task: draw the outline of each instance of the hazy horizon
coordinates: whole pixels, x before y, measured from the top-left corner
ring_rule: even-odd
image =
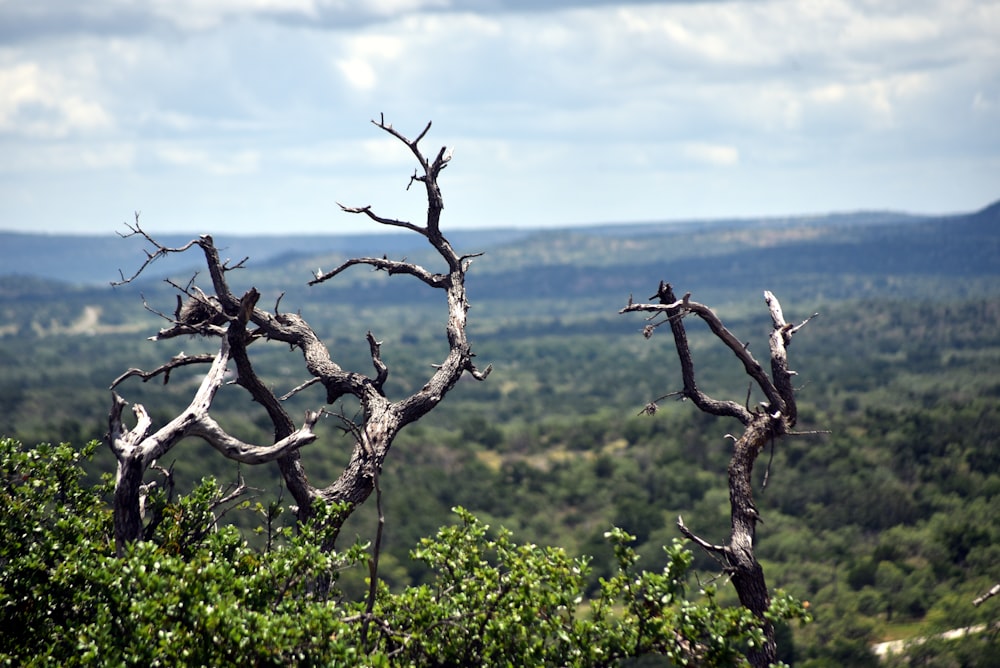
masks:
[[[584,222],[537,226],[527,225],[515,225],[488,227],[441,227],[447,236],[451,232],[462,234],[476,233],[533,232],[586,230],[604,227],[633,228],[647,226],[666,226],[675,227],[707,225],[726,223],[764,224],[787,221],[791,222],[848,217],[875,217],[929,219],[973,214],[999,202],[998,198],[973,209],[957,211],[927,212],[912,210],[873,209],[839,210],[768,215],[764,216],[742,215],[709,218]],[[151,226],[140,216],[140,224],[146,233],[174,236],[195,237],[201,234],[224,234],[227,238],[274,237],[323,237],[327,236],[362,237],[381,235],[414,235],[412,231],[395,226],[381,225],[367,218],[367,229],[299,231],[286,232],[265,230],[255,231],[225,230],[221,231],[172,229]],[[0,228],[0,234],[39,236],[118,237],[130,233],[126,225],[134,226],[134,217],[103,230],[38,231]]]

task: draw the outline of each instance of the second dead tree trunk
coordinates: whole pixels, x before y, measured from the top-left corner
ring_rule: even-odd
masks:
[[[766,666],[778,660],[774,624],[765,616],[771,602],[762,567],[754,555],[755,529],[760,516],[753,499],[752,474],[756,458],[770,442],[792,432],[798,415],[791,378],[796,374],[788,368],[787,349],[793,336],[809,319],[797,325],[786,323],[778,300],[769,292],[764,293],[773,324],[769,339],[770,359],[770,375],[749,352],[748,346],[737,339],[709,307],[690,300],[690,292],[677,300],[670,284],[662,282],[653,298],[659,303],[639,304],[631,301],[620,313],[645,312],[653,314],[643,332],[648,338],[659,325],[669,324],[682,371],[683,389],[671,395],[690,400],[704,413],[738,419],[744,428],[742,435],[735,437],[728,473],[731,514],[731,531],[727,543],[714,544],[698,536],[678,517],[678,526],[683,535],[719,559],[732,581],[740,602],[760,620],[765,638],[763,646],[749,648],[748,658],[753,666]],[[696,382],[694,366],[683,318],[692,314],[702,319],[710,329],[737,357],[766,400],[752,409],[746,404],[714,399],[700,390]],[[652,414],[656,409],[655,402],[647,405],[645,412]]]

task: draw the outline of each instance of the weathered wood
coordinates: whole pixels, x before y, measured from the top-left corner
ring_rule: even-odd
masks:
[[[994,596],[1000,595],[1000,582],[986,592],[973,600],[973,605],[977,607],[983,604],[985,601]]]
[[[755,556],[756,523],[761,520],[753,497],[752,472],[757,458],[767,444],[788,433],[795,426],[797,411],[791,378],[795,374],[788,369],[787,348],[793,334],[807,322],[792,326],[786,323],[778,300],[769,292],[765,292],[765,300],[771,313],[773,326],[769,339],[771,373],[770,377],[749,351],[723,324],[716,314],[705,305],[692,301],[689,294],[677,299],[670,284],[661,282],[656,294],[659,303],[638,304],[631,301],[621,312],[648,312],[654,322],[645,328],[647,338],[660,325],[669,322],[681,368],[684,389],[674,394],[690,400],[702,411],[713,415],[736,418],[744,425],[744,432],[735,441],[728,469],[728,479],[731,513],[731,530],[726,544],[713,544],[698,536],[678,517],[678,527],[682,534],[704,549],[720,558],[742,604],[760,620],[765,637],[764,646],[751,648],[747,657],[753,666],[766,666],[778,660],[774,625],[765,614],[771,602],[763,570]],[[753,410],[737,402],[715,400],[699,389],[683,319],[688,314],[696,315],[706,322],[713,334],[733,352],[767,400],[766,404]],[[643,412],[649,414],[655,413],[655,403],[650,403]],[[664,320],[655,321],[661,314]]]
[[[257,464],[276,460],[317,439],[312,429],[321,414],[309,411],[302,427],[269,446],[259,446],[245,443],[227,434],[209,414],[211,403],[223,380],[230,352],[229,339],[224,337],[212,366],[188,408],[159,430],[152,432],[152,422],[144,407],[139,405],[132,407],[138,421],[134,428],[129,429],[123,424],[122,413],[126,403],[116,392],[113,396],[113,405],[109,417],[108,443],[118,462],[114,500],[116,544],[120,555],[126,544],[142,538],[141,503],[141,489],[144,473],[156,460],[161,458],[177,443],[186,437],[200,437],[231,459],[249,464]]]
[[[156,258],[197,248],[202,251],[211,281],[211,289],[175,285],[191,302],[205,307],[208,323],[182,320],[183,300],[171,316],[158,313],[171,323],[153,338],[160,341],[182,334],[221,338],[222,346],[193,403],[180,415],[154,434],[124,428],[121,423],[122,401],[116,393],[110,421],[109,440],[119,461],[122,509],[115,512],[121,516],[120,545],[141,536],[141,520],[131,513],[139,494],[131,487],[141,483],[143,470],[181,438],[199,435],[228,458],[252,464],[277,460],[282,476],[297,505],[299,520],[310,518],[315,500],[346,504],[347,510],[335,520],[342,523],[354,508],[367,499],[398,432],[436,407],[465,373],[483,381],[492,369],[478,370],[465,332],[468,307],[464,277],[475,254],[459,256],[439,229],[444,202],[437,179],[452,157],[443,146],[432,160],[424,155],[419,144],[430,129],[430,124],[412,141],[381,119],[374,125],[406,144],[421,167],[410,179],[425,184],[428,206],[423,225],[377,216],[370,207],[340,207],[346,212],[364,214],[379,224],[402,227],[424,236],[448,269],[438,274],[410,262],[373,257],[352,258],[329,272],[316,271],[309,285],[319,285],[354,266],[363,265],[395,275],[408,275],[444,292],[447,310],[445,331],[450,350],[419,390],[395,401],[386,396],[383,389],[389,370],[381,358],[381,346],[370,331],[367,336],[374,370],[373,376],[345,370],[333,360],[327,347],[301,315],[259,308],[256,288],[237,298],[228,285],[227,271],[242,267],[247,258],[231,266],[222,261],[211,236],[205,234],[179,247],[162,246],[142,229],[137,219],[129,234],[140,236],[153,246],[141,268],[121,284],[136,279]],[[352,456],[339,477],[324,488],[310,483],[297,448],[318,438],[312,430],[321,412],[308,412],[304,425],[297,430],[278,397],[257,376],[247,348],[261,341],[278,341],[300,351],[307,374],[326,389],[325,404],[333,404],[346,395],[355,397],[361,405],[362,424],[343,423],[355,440]],[[230,358],[237,364],[237,381],[266,412],[274,428],[274,443],[269,446],[248,445],[228,435],[207,413]],[[210,361],[178,356],[152,372],[132,369],[116,379],[114,386],[133,376],[147,379],[184,365]],[[286,396],[310,386],[307,381]]]

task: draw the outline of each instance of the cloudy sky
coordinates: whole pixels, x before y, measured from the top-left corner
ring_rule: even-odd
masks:
[[[0,230],[111,234],[138,209],[151,230],[216,233],[372,232],[372,222],[340,212],[336,204],[371,205],[382,215],[419,221],[425,206],[419,190],[404,190],[415,165],[406,149],[369,123],[380,115],[410,137],[434,121],[423,146],[428,154],[452,146],[455,158],[442,176],[446,227],[544,226],[888,209],[926,213],[969,212],[1000,198],[1000,0],[781,0],[640,2],[484,0],[0,0]]]

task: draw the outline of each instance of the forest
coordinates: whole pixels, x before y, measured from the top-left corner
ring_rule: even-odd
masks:
[[[770,323],[762,291],[775,292],[791,321],[814,317],[788,349],[795,376],[800,434],[779,439],[758,461],[755,492],[760,516],[756,549],[770,585],[806,604],[813,621],[780,626],[781,660],[803,666],[879,665],[873,646],[888,640],[924,638],[880,665],[985,666],[1000,653],[998,598],[973,607],[972,601],[1000,580],[1000,262],[1000,203],[972,214],[942,218],[871,215],[673,225],[606,226],[529,233],[459,234],[463,253],[478,253],[468,272],[469,334],[478,360],[494,369],[484,383],[465,378],[432,413],[401,431],[381,474],[385,521],[378,578],[396,593],[435,580],[435,561],[413,557],[421,540],[456,522],[454,507],[473,535],[479,522],[510,531],[515,540],[591,559],[580,589],[591,600],[619,573],[624,548],[606,537],[614,526],[631,535],[628,548],[645,568],[665,568],[673,558],[678,516],[708,539],[724,537],[731,522],[726,479],[733,423],[703,414],[690,404],[667,397],[679,389],[680,371],[668,332],[643,336],[643,316],[619,313],[631,297],[646,299],[664,279],[708,306],[754,351],[766,351]],[[175,354],[213,353],[210,342],[187,337],[149,342],[174,306],[174,291],[162,278],[185,284],[197,263],[176,257],[140,281],[113,289],[107,284],[142,264],[138,253],[129,266],[104,266],[105,284],[20,274],[0,275],[0,435],[27,445],[102,442],[108,429],[111,383],[130,368],[152,369]],[[388,395],[404,395],[422,383],[428,363],[443,356],[442,306],[410,277],[358,269],[326,285],[306,287],[315,267],[333,267],[359,252],[353,245],[325,250],[313,246],[255,263],[252,255],[231,280],[306,316],[345,369],[369,369],[368,330],[381,340]],[[172,450],[168,461],[181,493],[197,493],[206,475],[222,485],[245,479],[259,508],[281,508],[291,502],[273,465],[237,466],[194,438]],[[692,318],[688,328],[701,385],[713,395],[749,403],[746,376],[732,355]],[[169,381],[129,379],[117,389],[129,402],[145,404],[156,424],[166,423],[188,403],[205,370],[179,367]],[[253,443],[273,439],[266,415],[235,387],[221,388],[211,413],[230,433]],[[318,442],[301,449],[312,476],[334,478],[352,452],[344,432],[328,419],[317,424]],[[270,385],[285,393],[307,380],[296,353],[269,349],[254,360]],[[690,545],[690,582],[711,590],[723,608],[738,601],[712,556]],[[243,507],[224,517],[239,537],[258,548],[269,538],[258,513]],[[364,254],[396,253],[418,264],[435,259],[393,236],[372,235]],[[372,540],[377,522],[375,504],[367,503],[351,517],[342,535],[361,544]],[[357,564],[341,571],[338,584],[350,601],[364,599],[368,570]],[[115,457],[101,444],[83,465],[93,485],[115,470]],[[288,398],[288,411],[297,416],[323,400],[317,387]],[[987,630],[947,642],[934,637],[943,631],[981,625]],[[288,527],[294,515],[274,512],[267,518]],[[358,406],[342,399],[339,414],[357,412]]]

